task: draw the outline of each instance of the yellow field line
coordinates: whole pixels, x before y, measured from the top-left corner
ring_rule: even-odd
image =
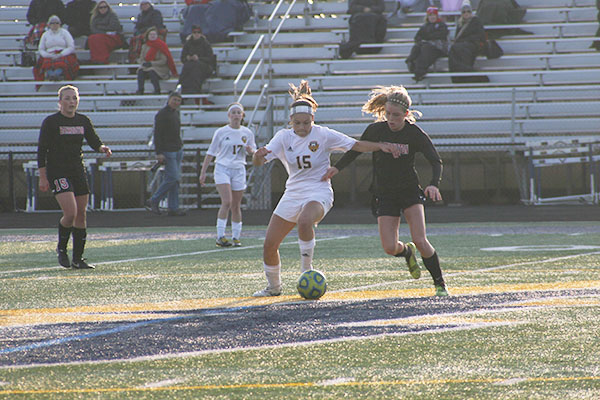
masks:
[[[263,383],[228,385],[207,385],[185,386],[147,387],[125,387],[103,388],[57,389],[19,390],[6,390],[0,391],[0,395],[33,394],[62,394],[85,393],[103,393],[153,391],[175,391],[208,390],[253,389],[277,389],[301,387],[319,387],[326,386],[319,382],[290,382],[286,383],[261,384]],[[404,380],[382,381],[346,381],[327,385],[329,386],[394,386],[427,385],[466,384],[492,384],[506,382],[511,378],[468,378],[466,379],[446,379],[424,380]],[[595,381],[600,380],[600,376],[583,376],[581,377],[533,377],[519,378],[514,384],[528,383],[569,382]]]

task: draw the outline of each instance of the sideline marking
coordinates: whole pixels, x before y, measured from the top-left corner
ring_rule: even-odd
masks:
[[[213,390],[236,389],[268,389],[300,387],[306,387],[310,388],[323,386],[322,382],[289,382],[287,383],[252,383],[232,385],[207,385],[154,387],[150,388],[144,387],[139,388],[131,387],[93,388],[69,389],[14,390],[0,391],[0,395],[23,394],[62,394],[85,393],[111,393],[145,391]],[[475,378],[453,379],[408,380],[378,381],[362,381],[346,380],[331,384],[335,386],[401,386],[426,385],[471,384],[505,384],[510,381],[510,384],[529,383],[568,382],[594,381],[600,380],[600,376],[583,376],[575,377],[529,377],[501,378]]]
[[[116,264],[141,261],[153,260],[198,255],[228,251],[237,251],[251,249],[261,248],[264,246],[262,245],[255,245],[224,249],[220,248],[219,249],[207,250],[186,253],[170,254],[157,256],[143,257],[110,261],[96,262],[92,263],[95,265]],[[0,274],[6,274],[27,272],[36,271],[63,270],[69,270],[59,266],[53,267],[42,267],[19,270],[5,271],[0,271]],[[316,239],[317,242],[323,241],[347,239],[351,236],[343,236],[326,238]],[[297,239],[296,241],[282,242],[281,245],[298,244]]]

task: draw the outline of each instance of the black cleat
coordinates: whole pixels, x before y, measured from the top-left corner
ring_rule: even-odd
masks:
[[[71,267],[74,269],[95,269],[95,266],[87,263],[85,259],[82,259],[78,261],[73,260],[72,264],[71,262]]]
[[[65,268],[70,268],[71,264],[67,253],[66,250],[64,250],[57,248],[56,250],[58,257],[58,261],[61,266]]]

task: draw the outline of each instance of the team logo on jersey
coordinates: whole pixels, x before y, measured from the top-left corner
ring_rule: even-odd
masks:
[[[83,135],[84,133],[84,127],[82,126],[61,126],[60,125],[59,130],[60,135]]]
[[[224,140],[225,141],[229,141],[230,139],[228,135]]]
[[[308,147],[312,152],[316,152],[319,148],[319,143],[316,141],[311,141],[308,146]]]
[[[293,150],[291,146],[290,145],[287,149],[287,151],[292,152],[293,152]]]
[[[244,144],[247,142],[247,138],[246,136],[242,136],[241,139]]]
[[[398,144],[400,152],[400,154],[405,155],[409,154],[409,145],[407,144]]]

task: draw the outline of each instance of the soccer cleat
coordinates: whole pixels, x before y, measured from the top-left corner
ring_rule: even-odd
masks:
[[[241,247],[241,241],[238,239],[237,238],[233,238],[232,240],[233,244],[233,247]]]
[[[71,267],[74,269],[95,269],[95,266],[92,265],[87,263],[85,259],[81,259],[78,261],[73,260],[71,264]]]
[[[435,287],[435,296],[441,297],[445,297],[449,296],[449,294],[445,286],[436,284]]]
[[[56,251],[58,256],[58,261],[61,266],[65,268],[70,268],[71,264],[67,253],[66,250],[62,250],[57,247]]]
[[[281,293],[281,286],[276,287],[272,287],[268,286],[264,289],[260,290],[256,292],[251,296],[256,297],[266,297],[279,296]]]
[[[232,245],[232,244],[225,236],[218,238],[216,241],[216,246],[221,247],[231,247]]]
[[[409,254],[405,257],[408,268],[411,275],[414,279],[419,279],[421,275],[421,270],[416,258],[416,247],[413,242],[409,242],[404,244]]]

